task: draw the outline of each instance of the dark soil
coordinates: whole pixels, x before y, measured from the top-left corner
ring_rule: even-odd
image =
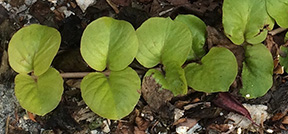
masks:
[[[214,46],[220,45],[228,48],[235,54],[239,64],[239,68],[242,69],[243,53],[243,48],[235,45],[231,46],[231,42],[223,35],[222,18],[222,0],[99,0],[90,6],[83,12],[77,4],[76,0],[53,0],[47,0],[0,0],[0,51],[1,57],[0,76],[0,98],[0,133],[13,134],[35,133],[48,134],[83,134],[90,133],[94,134],[103,133],[134,134],[155,133],[175,133],[181,130],[190,133],[207,133],[211,134],[226,133],[263,133],[287,133],[288,125],[288,89],[287,74],[282,72],[277,61],[277,53],[279,46],[284,44],[283,40],[285,32],[273,36],[269,35],[264,43],[269,48],[275,59],[274,81],[274,85],[265,96],[255,99],[248,100],[241,97],[238,93],[241,84],[240,75],[231,87],[229,96],[239,103],[239,107],[243,108],[242,104],[249,104],[252,106],[266,107],[265,112],[255,113],[262,119],[258,125],[252,124],[246,129],[234,120],[229,115],[234,114],[241,117],[241,120],[246,120],[248,116],[245,111],[226,108],[222,104],[214,101],[219,97],[218,93],[210,94],[201,93],[190,89],[188,95],[173,97],[171,92],[164,90],[159,91],[159,86],[154,80],[147,78],[142,86],[142,95],[137,105],[132,113],[123,119],[116,121],[105,119],[100,117],[91,111],[82,100],[79,87],[81,79],[65,79],[65,90],[61,101],[57,108],[43,117],[39,116],[31,115],[21,108],[15,98],[13,88],[13,81],[16,74],[9,66],[7,60],[7,48],[10,39],[15,32],[24,26],[33,23],[38,23],[56,28],[61,33],[62,41],[60,49],[53,62],[52,66],[61,72],[87,72],[92,71],[83,60],[79,52],[80,42],[83,31],[88,24],[99,17],[108,16],[118,19],[129,21],[136,29],[148,18],[157,16],[174,18],[179,14],[192,14],[202,19],[207,26],[207,39],[206,46],[207,50]],[[135,61],[130,66],[134,68],[143,70],[147,70]],[[219,98],[229,102],[232,99],[223,98]],[[266,118],[265,114],[269,114]]]

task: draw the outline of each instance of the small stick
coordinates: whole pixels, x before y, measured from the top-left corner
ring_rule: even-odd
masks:
[[[110,0],[106,0],[107,3],[112,7],[116,14],[118,14],[120,12],[119,9],[118,9],[116,4],[115,4]]]
[[[9,132],[8,133],[9,129],[10,116],[8,116],[6,121],[5,134],[8,134]]]
[[[89,74],[89,72],[76,72],[74,73],[62,73],[60,74],[62,78],[82,78]]]
[[[169,9],[161,12],[160,11],[159,16],[164,16],[162,15],[169,13],[167,12],[171,12],[174,8],[173,7]]]
[[[280,28],[282,27],[275,29],[269,32],[269,34],[273,36],[286,30],[288,29],[286,28]]]
[[[82,78],[89,74],[90,73],[94,73],[92,72],[69,72],[67,73],[60,73],[60,76],[63,78]],[[142,70],[134,70],[136,71],[138,75],[142,75],[145,74],[146,71]],[[103,73],[104,75],[109,76],[111,72],[110,70],[105,70],[107,71],[101,72],[98,73]],[[38,78],[38,77],[33,74],[31,76],[36,82]],[[96,72],[98,72],[97,70]]]
[[[89,73],[93,73],[91,72],[71,72],[69,73],[60,73],[61,77],[64,78],[82,78],[89,74]],[[111,72],[112,71],[107,70],[103,72],[99,72],[99,73],[103,73],[104,75],[109,76]],[[144,70],[135,70],[139,75],[143,75],[145,72]],[[98,72],[97,70],[96,72]]]

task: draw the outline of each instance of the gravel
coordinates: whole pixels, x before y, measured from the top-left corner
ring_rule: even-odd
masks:
[[[15,108],[19,105],[14,94],[14,89],[12,88],[7,88],[3,86],[5,85],[0,84],[0,134],[4,134],[6,123],[6,121],[8,117],[15,118],[14,112],[15,114]]]
[[[29,119],[25,117],[27,115],[26,114],[25,110],[23,110],[16,99],[15,95],[14,94],[14,89],[13,87],[9,88],[5,87],[4,85],[0,84],[0,134],[4,134],[5,132],[6,127],[6,123],[9,116],[9,125],[11,125],[15,128],[21,129],[23,133],[25,130],[26,132],[35,133],[41,133],[38,131],[41,131],[41,127],[39,123],[36,123]],[[12,132],[13,134],[13,131],[9,126],[9,132]],[[15,118],[16,112],[17,112],[18,119]]]

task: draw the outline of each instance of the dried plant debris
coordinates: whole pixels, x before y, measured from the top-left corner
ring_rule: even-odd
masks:
[[[141,90],[142,94],[143,97],[148,104],[152,109],[156,111],[160,110],[160,107],[163,106],[171,100],[173,96],[173,94],[171,91],[164,89],[162,89],[161,85],[160,85],[156,82],[152,76],[146,76],[143,81]]]
[[[142,85],[141,92],[143,97],[148,104],[152,111],[158,114],[160,119],[162,119],[165,123],[166,121],[172,123],[174,120],[174,106],[169,102],[172,98],[173,97],[173,93],[171,91],[164,89],[163,90],[159,84],[157,84],[157,83],[152,76],[147,76],[146,78],[145,76]]]
[[[251,116],[252,121],[246,118],[244,116],[237,114],[233,112],[231,112],[226,116],[227,118],[228,119],[232,121],[231,123],[238,127],[242,128],[243,129],[248,129],[250,131],[255,132],[260,129],[259,127],[254,125],[253,123],[252,120],[253,121],[257,124],[262,124],[261,126],[263,126],[263,124],[270,116],[269,115],[267,112],[268,107],[264,105],[257,105],[243,104],[244,107],[250,112]]]
[[[220,92],[215,100],[213,100],[213,103],[219,107],[220,107],[228,111],[232,111],[240,114],[244,116],[250,120],[252,121],[251,115],[250,114],[248,110],[234,97],[229,93],[225,92],[221,92],[221,94]]]

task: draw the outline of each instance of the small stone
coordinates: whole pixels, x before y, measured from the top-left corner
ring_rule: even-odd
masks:
[[[190,129],[186,126],[180,126],[176,128],[176,133],[181,134],[187,134],[187,130]]]
[[[86,12],[85,11],[89,6],[94,4],[95,2],[96,4],[96,0],[76,0],[78,6],[81,8],[82,12]]]
[[[267,129],[266,131],[267,133],[271,133],[272,134],[274,131],[271,129]]]
[[[57,2],[57,0],[47,0],[50,2],[54,4],[58,3]]]

